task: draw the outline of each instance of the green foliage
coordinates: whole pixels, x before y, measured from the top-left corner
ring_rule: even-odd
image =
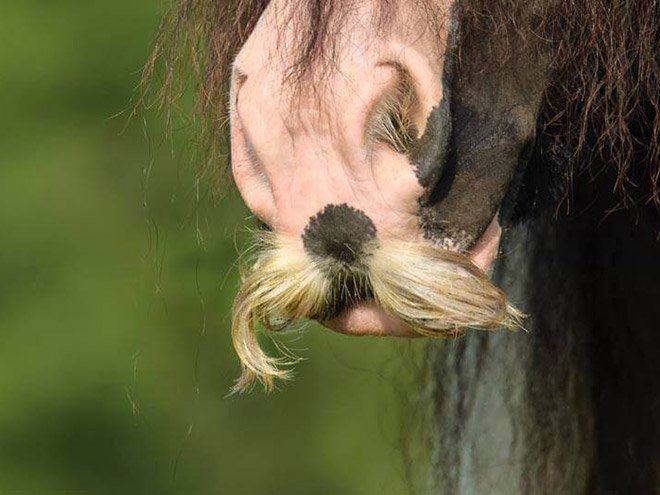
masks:
[[[402,427],[394,381],[406,370],[398,342],[343,337],[312,325],[291,343],[309,359],[297,367],[298,379],[272,396],[225,397],[239,370],[229,339],[229,308],[238,283],[234,264],[248,214],[234,191],[220,201],[210,200],[184,157],[193,140],[184,125],[170,153],[162,119],[154,115],[145,136],[140,118],[127,123],[127,109],[158,22],[160,5],[154,1],[87,2],[22,0],[5,4],[0,20],[0,150],[0,227],[0,493],[50,494],[60,493],[114,494],[381,495],[406,493],[398,437]]]

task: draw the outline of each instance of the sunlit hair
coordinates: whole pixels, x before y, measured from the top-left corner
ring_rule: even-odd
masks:
[[[467,328],[493,329],[504,328],[512,329],[520,326],[521,313],[508,303],[505,294],[491,283],[489,277],[467,257],[459,253],[437,248],[430,244],[401,241],[374,242],[361,263],[352,268],[332,261],[307,255],[300,242],[268,233],[261,236],[257,259],[247,272],[234,303],[232,333],[233,343],[242,364],[242,373],[235,386],[234,391],[245,391],[258,379],[269,392],[277,379],[290,379],[290,367],[296,360],[293,356],[271,357],[262,350],[255,330],[258,324],[269,330],[280,330],[300,319],[324,319],[331,315],[338,299],[357,302],[366,292],[387,312],[399,318],[420,335],[431,337],[456,337]]]
[[[382,142],[398,153],[406,153],[410,151],[410,147],[418,138],[418,130],[414,123],[413,115],[419,107],[419,103],[410,74],[407,69],[395,62],[379,64],[395,68],[397,74],[396,83],[384,95],[370,111],[367,127],[367,140],[373,142]]]

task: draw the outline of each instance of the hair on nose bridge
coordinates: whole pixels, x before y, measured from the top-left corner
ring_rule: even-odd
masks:
[[[328,204],[318,213],[310,219],[302,235],[303,246],[309,255],[325,260],[331,260],[348,265],[356,264],[365,256],[376,241],[377,230],[372,220],[362,211],[344,203],[340,205]]]

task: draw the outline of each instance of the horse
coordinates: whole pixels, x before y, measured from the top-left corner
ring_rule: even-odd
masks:
[[[450,344],[438,339],[429,340],[427,377],[432,411],[429,494],[660,494],[660,250],[660,3],[655,0],[620,1],[602,0],[176,0],[162,25],[144,75],[145,87],[163,67],[159,101],[170,105],[191,73],[196,89],[201,138],[207,151],[207,180],[221,182],[227,167],[218,166],[229,141],[233,178],[246,203],[263,227],[255,259],[236,298],[232,331],[243,371],[236,388],[243,391],[258,379],[269,389],[277,378],[287,379],[290,359],[265,355],[254,333],[258,323],[275,332],[302,318],[312,318],[335,330],[354,335],[424,336],[456,339]]]

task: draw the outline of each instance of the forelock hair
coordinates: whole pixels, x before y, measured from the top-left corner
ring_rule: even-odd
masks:
[[[615,185],[624,206],[641,202],[660,203],[660,56],[657,48],[660,38],[660,2],[649,0],[630,2],[613,2],[606,0],[458,0],[454,11],[461,19],[458,61],[460,67],[460,44],[483,43],[485,51],[490,49],[492,40],[511,39],[511,43],[527,43],[549,52],[551,81],[546,92],[543,120],[539,122],[540,134],[560,158],[562,168],[557,172],[569,185],[572,175],[586,171],[596,175],[606,168],[615,170]],[[146,107],[153,105],[171,109],[187,88],[192,87],[196,96],[193,115],[197,124],[207,172],[214,178],[222,177],[228,168],[218,164],[226,160],[227,95],[232,62],[268,5],[268,0],[174,0],[164,19],[144,71],[139,101]],[[357,0],[289,0],[286,19],[298,35],[290,49],[294,56],[285,78],[294,87],[331,68],[337,59],[336,42],[344,19],[354,11]],[[375,37],[386,30],[402,0],[380,0],[372,21]],[[444,21],[438,18],[435,1],[415,0],[414,8],[421,9],[428,21],[428,28],[439,34]],[[496,57],[507,57],[506,43],[498,42]]]

